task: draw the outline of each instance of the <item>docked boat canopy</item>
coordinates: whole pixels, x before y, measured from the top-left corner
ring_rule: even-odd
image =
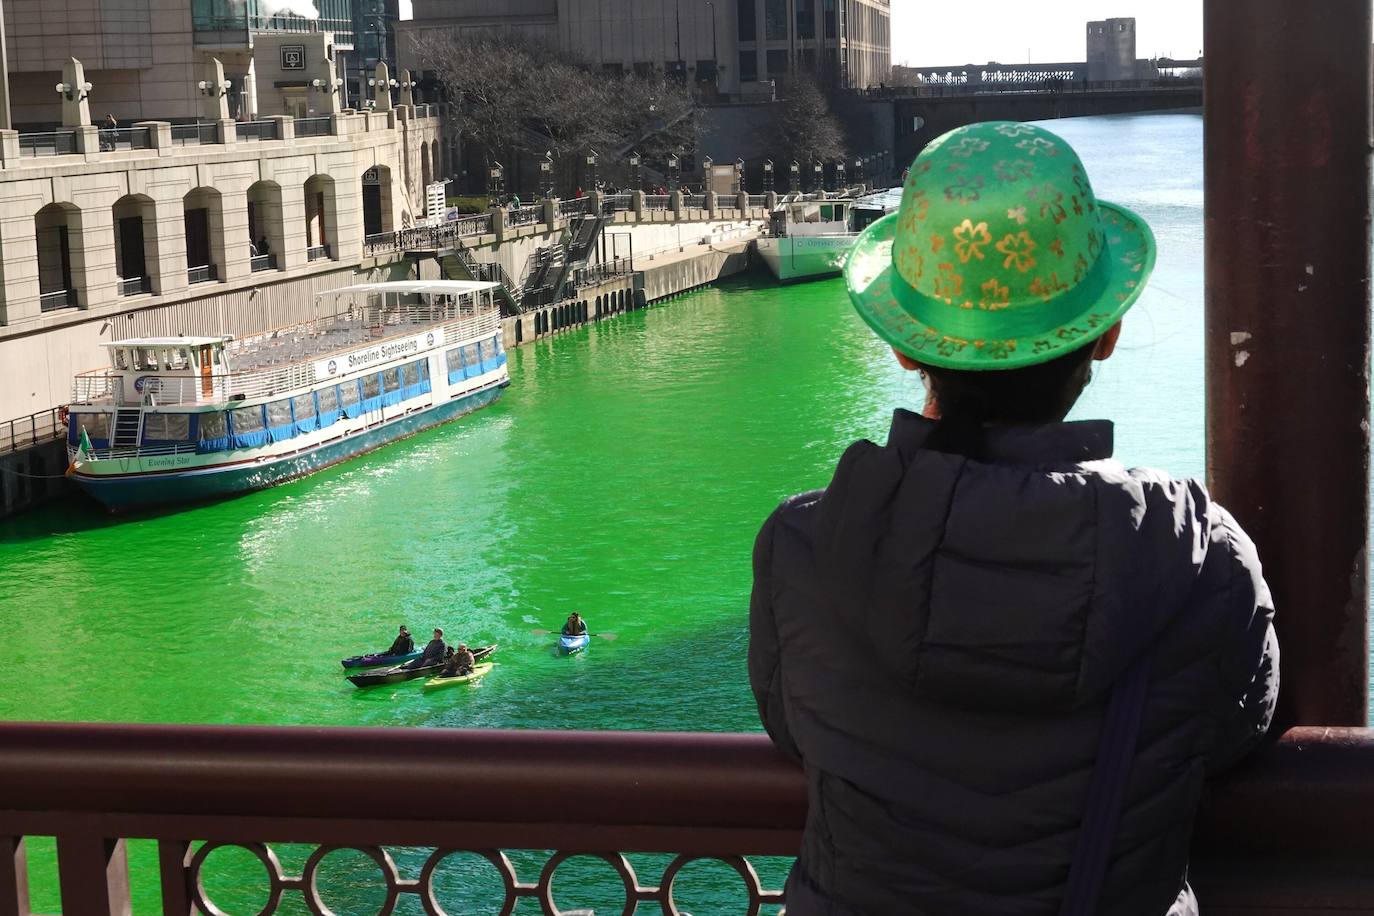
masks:
[[[499,284],[484,281],[433,280],[431,281],[400,281],[358,284],[317,293],[317,298],[332,296],[351,295],[395,294],[400,295],[463,295],[496,289]]]

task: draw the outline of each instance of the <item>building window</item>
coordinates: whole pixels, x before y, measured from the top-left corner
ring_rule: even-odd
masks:
[[[624,69],[622,63],[604,63],[602,66],[603,73],[608,76],[618,78],[623,75]]]
[[[816,54],[814,49],[810,48],[806,48],[799,51],[798,56],[798,68],[804,71],[814,72],[816,64]]]
[[[765,0],[765,35],[767,40],[785,40],[788,36],[787,7],[787,0]]]
[[[773,78],[784,76],[788,73],[788,54],[785,49],[767,50],[766,62],[768,77]]]
[[[740,41],[753,41],[757,40],[756,19],[756,0],[737,0],[738,36]]]
[[[815,11],[814,0],[795,0],[796,22],[797,38],[805,40],[815,38]]]
[[[837,37],[837,0],[823,0],[824,36],[827,39],[833,39]]]
[[[757,56],[756,51],[739,51],[739,73],[741,82],[753,82],[757,81]]]
[[[686,79],[686,65],[685,61],[666,61],[664,66],[665,78],[676,80],[683,83]]]
[[[654,72],[654,67],[652,63],[648,62],[636,62],[633,66],[634,72],[637,77],[645,78],[652,77]]]

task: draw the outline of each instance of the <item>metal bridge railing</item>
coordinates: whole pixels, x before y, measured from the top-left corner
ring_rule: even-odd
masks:
[[[0,422],[0,455],[9,453],[57,439],[66,438],[66,426],[61,417],[62,408],[55,407],[24,417]]]

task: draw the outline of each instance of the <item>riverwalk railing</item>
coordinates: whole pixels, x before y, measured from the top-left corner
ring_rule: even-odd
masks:
[[[61,417],[62,408],[55,407],[48,410],[38,412],[25,417],[0,422],[0,455],[16,451],[66,436],[66,426]],[[4,906],[0,903],[0,913]]]
[[[654,210],[666,210],[670,208],[671,204],[671,195],[645,195],[644,202],[645,209]]]
[[[596,285],[612,278],[632,275],[634,271],[633,261],[629,258],[617,257],[610,261],[595,264],[575,270],[573,281],[575,287],[580,288]]]
[[[576,197],[578,198],[563,199],[558,202],[558,211],[561,216],[568,217],[587,214],[590,209],[591,199],[586,197]]]
[[[212,145],[220,142],[219,138],[218,127],[215,123],[192,123],[188,124],[172,124],[171,129],[171,137],[173,145]]]
[[[492,214],[488,212],[466,216],[434,226],[419,227],[367,235],[364,241],[364,257],[370,257],[394,251],[440,249],[453,247],[460,238],[478,236],[493,233]]]
[[[429,913],[441,913],[434,884],[435,873],[448,857],[465,852],[484,858],[500,877],[501,899],[480,902],[507,914],[524,898],[556,914],[554,883],[561,864],[577,855],[607,861],[625,895],[625,914],[646,903],[675,914],[674,881],[686,864],[702,859],[723,861],[739,876],[737,912],[757,914],[761,906],[784,903],[782,889],[764,887],[747,856],[795,856],[807,813],[805,777],[760,734],[735,734],[0,723],[0,913],[27,913],[27,840],[54,836],[63,913],[129,912],[131,894],[125,841],[134,837],[156,842],[163,913],[218,912],[204,888],[217,885],[214,851],[237,847],[263,864],[264,914],[286,907],[329,913],[325,900],[338,897],[320,865],[334,849],[355,849],[375,862],[386,913],[403,898],[412,898]],[[1374,801],[1374,734],[1369,729],[1296,729],[1250,765],[1211,785],[1195,833],[1189,878],[1209,912],[1232,916],[1261,910],[1290,913],[1370,912],[1374,839],[1366,825]],[[286,872],[273,846],[286,843],[313,845],[299,872]],[[663,871],[641,876],[625,854],[656,853],[672,857]],[[535,869],[520,874],[507,851],[554,851]],[[402,872],[394,852],[414,848],[416,865]]]
[[[691,194],[683,196],[683,206],[687,208],[706,209],[706,198],[704,194]]]
[[[542,206],[524,206],[507,211],[505,220],[508,225],[515,226],[532,225],[542,218]]]
[[[65,130],[21,133],[18,136],[20,157],[37,157],[76,154],[76,134],[74,130]]]

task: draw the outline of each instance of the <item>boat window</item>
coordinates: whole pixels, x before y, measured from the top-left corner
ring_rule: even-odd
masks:
[[[295,419],[299,421],[315,416],[315,401],[313,395],[308,394],[295,397],[292,401]],[[333,389],[329,389],[332,395]]]
[[[182,348],[175,348],[163,351],[164,368],[171,370],[185,370],[189,368],[190,362],[189,357],[186,350]]]
[[[261,405],[252,407],[242,408],[231,411],[233,428],[236,435],[240,435],[262,430],[264,426],[263,411]]]
[[[272,402],[267,405],[268,426],[273,427],[279,427],[288,425],[293,422],[290,398]]]
[[[133,367],[135,371],[157,371],[159,367],[156,349],[145,347],[143,348],[135,348],[134,353],[134,365]]]
[[[478,345],[474,343],[466,345],[462,348],[463,352],[463,362],[465,366],[476,366],[480,360]]]
[[[380,396],[380,385],[378,376],[374,374],[365,376],[361,379],[363,396],[366,399],[371,399]]]
[[[225,438],[228,434],[227,429],[226,414],[222,412],[208,412],[199,414],[199,437],[201,441],[206,441]]]
[[[143,437],[144,441],[189,441],[189,415],[185,413],[168,413],[148,412],[144,416]]]
[[[79,442],[80,431],[84,428],[89,438],[93,440],[109,440],[109,414],[101,412],[90,412],[84,413],[72,412],[71,417],[71,429],[76,433],[76,437]]]
[[[461,348],[454,348],[446,352],[446,364],[448,372],[453,372],[462,368]]]
[[[845,207],[842,205],[835,205],[834,210],[834,221],[843,221],[845,218]]]
[[[830,205],[823,205],[820,209],[820,217],[821,221],[826,222],[834,221],[834,208]]]
[[[419,369],[419,363],[412,362],[404,366],[404,384],[408,387],[413,386],[418,384],[420,380]]]
[[[318,404],[320,413],[332,413],[338,411],[340,406],[339,399],[339,392],[337,388],[331,387],[319,390],[316,394],[318,398]],[[356,397],[356,385],[353,385],[354,393]]]
[[[117,370],[128,371],[129,363],[126,352],[123,348],[114,349],[114,366]]]
[[[430,376],[430,366],[429,359],[427,358],[414,363],[417,368],[418,376],[420,380],[429,380]]]
[[[340,405],[343,407],[350,407],[358,403],[360,399],[359,390],[359,386],[357,380],[351,380],[340,385],[338,391],[339,391]]]
[[[500,336],[493,338],[494,352],[499,355],[505,351]]]
[[[388,392],[394,392],[399,390],[401,386],[400,372],[398,367],[393,367],[384,371],[382,375],[383,380],[384,390]]]

